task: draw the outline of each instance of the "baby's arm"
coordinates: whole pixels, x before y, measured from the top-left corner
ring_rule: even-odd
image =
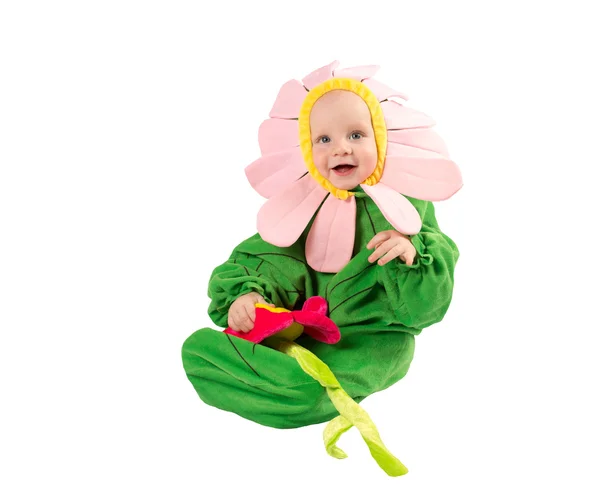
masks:
[[[415,333],[430,325],[442,320],[449,307],[452,298],[454,281],[454,270],[459,257],[459,251],[454,241],[441,231],[436,221],[434,203],[408,198],[420,213],[423,223],[420,233],[409,237],[417,252],[412,266],[397,259],[381,267],[380,277],[397,318],[400,323],[413,329]]]
[[[304,259],[304,253],[300,246],[296,244],[288,248],[279,248],[263,241],[258,234],[240,244],[233,252],[228,260],[214,270],[209,281],[208,294],[211,299],[208,314],[216,325],[223,327],[229,326],[244,331],[244,328],[249,328],[248,318],[252,319],[254,305],[259,301],[292,310],[297,301],[307,297],[312,291],[311,281]]]

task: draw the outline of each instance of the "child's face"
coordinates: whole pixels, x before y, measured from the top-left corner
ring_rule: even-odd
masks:
[[[373,173],[377,163],[377,148],[369,110],[365,102],[357,95],[349,91],[341,90],[334,90],[327,93],[317,100],[312,109],[310,116],[310,127],[313,147],[312,153],[315,166],[322,176],[328,180],[336,187],[343,190],[349,190],[360,184]]]

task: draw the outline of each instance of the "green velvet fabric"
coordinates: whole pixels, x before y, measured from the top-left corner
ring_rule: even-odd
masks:
[[[215,325],[226,328],[229,305],[238,297],[254,290],[271,303],[289,309],[299,309],[307,298],[316,295],[324,297],[329,305],[329,316],[341,330],[341,340],[333,345],[322,344],[303,334],[295,342],[311,351],[330,368],[346,392],[357,402],[394,384],[407,373],[414,354],[415,337],[425,328],[442,320],[451,302],[455,268],[459,255],[456,244],[439,229],[433,203],[409,198],[424,220],[421,232],[410,238],[418,253],[415,263],[409,266],[397,259],[383,266],[367,261],[373,250],[367,250],[366,245],[377,232],[392,229],[370,197],[357,198],[356,232],[353,259],[337,274],[315,272],[305,263],[304,246],[310,226],[293,246],[281,248],[266,243],[256,234],[237,246],[227,261],[215,269],[209,281],[208,293],[211,300],[208,313]],[[264,345],[256,345],[212,328],[203,328],[191,335],[184,343],[182,351],[184,369],[200,398],[209,405],[232,412],[261,424],[278,428],[292,428],[329,421],[338,415],[323,387],[303,371],[294,359]]]

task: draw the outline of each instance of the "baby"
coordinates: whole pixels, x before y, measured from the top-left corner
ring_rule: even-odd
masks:
[[[321,296],[327,300],[331,320],[341,329],[341,341],[325,345],[304,334],[295,341],[327,364],[345,390],[356,402],[399,381],[407,372],[414,354],[415,337],[426,327],[442,320],[452,300],[454,269],[459,256],[456,245],[438,226],[432,201],[448,198],[462,187],[461,175],[438,136],[430,129],[434,123],[426,116],[389,99],[400,94],[372,79],[375,66],[338,70],[336,61],[299,81],[292,80],[283,86],[268,120],[260,127],[259,140],[263,156],[245,170],[252,186],[268,200],[258,213],[258,233],[236,247],[227,261],[215,269],[209,280],[209,315],[217,326],[248,333],[254,326],[256,304],[266,304],[298,311],[308,297]],[[182,348],[184,370],[203,402],[270,427],[291,428],[329,421],[339,414],[319,383],[306,374],[294,359],[262,344],[258,345],[205,327],[189,336]]]
[[[377,148],[369,110],[364,101],[357,95],[351,92],[342,90],[335,90],[327,93],[317,100],[312,109],[310,116],[310,129],[313,136],[312,156],[316,167],[320,174],[339,189],[351,190],[367,179],[374,172],[377,162]],[[412,265],[417,252],[409,237],[392,229],[378,232],[365,247],[376,250],[367,258],[370,263],[376,262],[381,266],[398,257],[408,265]],[[240,297],[233,302],[228,313],[228,326],[237,331],[247,332],[252,329],[255,318],[255,307],[257,303],[269,304],[259,293],[251,292]]]

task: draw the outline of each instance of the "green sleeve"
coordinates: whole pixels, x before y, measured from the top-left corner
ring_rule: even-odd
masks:
[[[238,297],[251,292],[257,292],[269,302],[291,310],[299,300],[304,300],[307,293],[312,294],[311,276],[305,262],[303,247],[299,242],[288,248],[280,248],[266,243],[256,234],[236,247],[227,261],[214,270],[209,280],[208,295],[211,300],[208,311],[209,316],[217,326],[226,327],[229,307]]]
[[[418,253],[413,265],[407,265],[399,259],[395,259],[381,268],[380,277],[395,311],[397,320],[417,334],[424,328],[441,321],[449,308],[453,293],[454,279],[454,270],[459,257],[459,251],[453,240],[441,232],[436,219],[434,205],[430,202],[409,198],[421,216],[423,224],[420,232],[410,238]]]

